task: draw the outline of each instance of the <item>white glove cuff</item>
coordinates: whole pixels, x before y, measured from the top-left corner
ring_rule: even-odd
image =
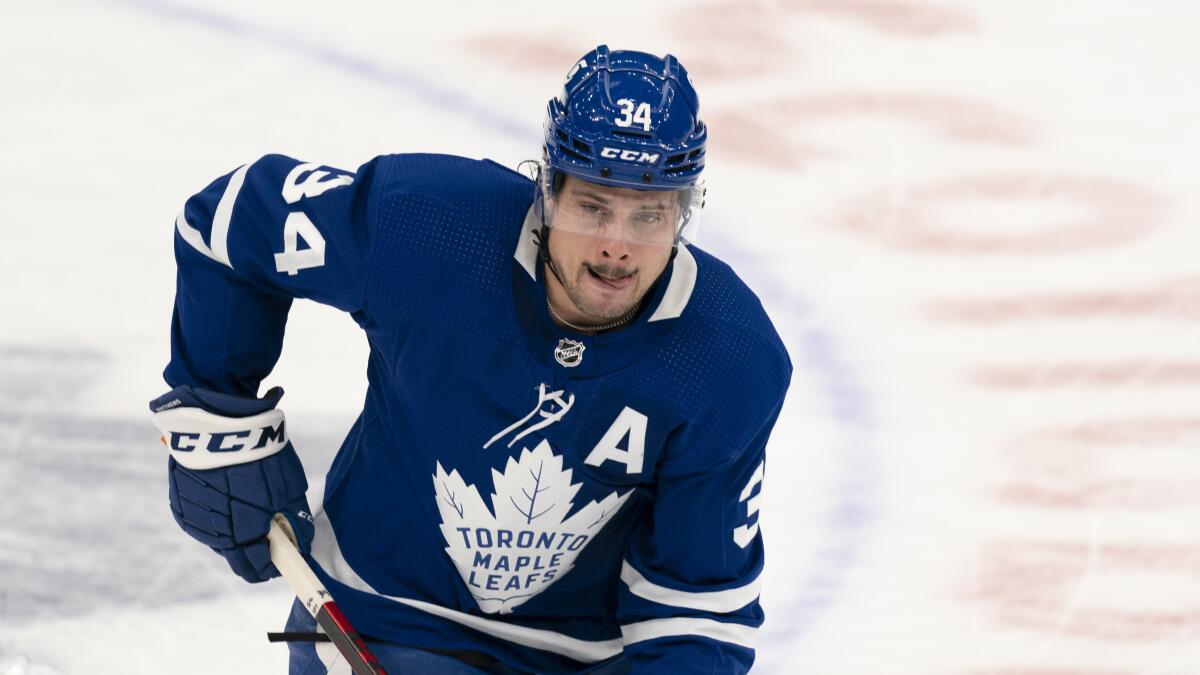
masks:
[[[152,414],[153,422],[163,435],[162,439],[178,463],[189,469],[202,470],[230,466],[259,460],[281,451],[288,442],[283,410],[274,409],[249,417],[225,417],[192,407],[181,407]]]

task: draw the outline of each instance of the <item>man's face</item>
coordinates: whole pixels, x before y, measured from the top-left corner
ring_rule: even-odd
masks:
[[[635,307],[664,269],[670,257],[680,214],[677,192],[646,191],[598,185],[568,175],[558,193],[546,201],[551,233],[549,240],[550,255],[563,279],[562,289],[576,311],[575,318],[594,325],[620,318]],[[551,274],[546,283],[556,284]]]

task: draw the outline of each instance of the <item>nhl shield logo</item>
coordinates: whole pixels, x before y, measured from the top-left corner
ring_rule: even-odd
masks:
[[[585,345],[581,342],[565,338],[561,338],[555,350],[555,357],[558,363],[565,367],[576,367],[581,363],[583,351],[586,349]]]

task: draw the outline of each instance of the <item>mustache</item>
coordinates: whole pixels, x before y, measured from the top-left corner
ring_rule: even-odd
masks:
[[[633,275],[636,270],[631,268],[625,268],[607,264],[600,264],[594,265],[585,263],[584,267],[590,270],[597,275],[611,279],[622,279]]]

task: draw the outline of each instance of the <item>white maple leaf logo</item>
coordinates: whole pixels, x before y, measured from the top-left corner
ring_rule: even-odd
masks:
[[[448,545],[445,549],[483,612],[506,614],[539,593],[571,569],[579,553],[622,506],[632,491],[619,495],[614,491],[600,501],[591,501],[568,518],[581,483],[571,484],[572,469],[563,470],[563,458],[553,452],[545,439],[531,451],[523,448],[518,458],[509,458],[502,473],[492,469],[494,492],[491,496],[492,509],[487,508],[475,487],[466,484],[456,469],[447,474],[439,461],[433,479],[442,522],[441,529]]]

